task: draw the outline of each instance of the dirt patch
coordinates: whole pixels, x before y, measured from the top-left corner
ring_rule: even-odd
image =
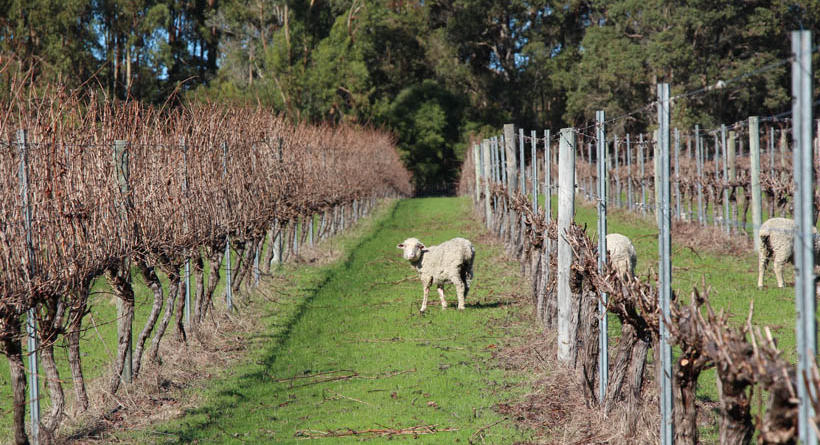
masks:
[[[738,257],[748,255],[753,249],[752,239],[744,233],[726,233],[721,227],[713,226],[704,226],[691,222],[675,222],[672,227],[672,236],[676,246],[690,249],[696,252],[704,252],[721,256],[729,256]]]

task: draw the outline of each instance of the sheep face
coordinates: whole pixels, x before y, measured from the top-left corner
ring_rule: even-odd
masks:
[[[403,250],[403,258],[411,262],[415,262],[419,260],[422,254],[422,251],[425,247],[418,239],[414,238],[410,238],[399,244],[396,247]]]

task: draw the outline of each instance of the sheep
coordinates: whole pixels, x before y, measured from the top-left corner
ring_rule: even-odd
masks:
[[[782,270],[785,263],[794,261],[794,237],[797,227],[795,220],[785,218],[772,218],[763,223],[759,231],[759,259],[758,288],[763,287],[763,276],[769,260],[773,259],[773,268],[776,276],[778,287],[784,287]],[[813,247],[815,258],[815,264],[820,264],[820,238],[818,238],[816,228],[812,227],[813,237]]]
[[[610,233],[606,237],[607,252],[609,256],[609,260],[614,269],[618,272],[621,277],[633,276],[637,260],[637,255],[636,250],[630,239],[623,235],[615,233]]]
[[[443,288],[445,282],[451,282],[456,288],[458,300],[458,310],[464,310],[465,299],[469,291],[473,275],[473,264],[475,253],[472,243],[468,240],[463,238],[455,238],[435,246],[426,247],[417,238],[410,238],[399,244],[397,248],[402,249],[404,259],[408,260],[417,270],[424,289],[423,299],[420,312],[424,312],[427,307],[429,290],[432,284],[436,284],[440,298],[442,309],[446,309],[447,305]]]

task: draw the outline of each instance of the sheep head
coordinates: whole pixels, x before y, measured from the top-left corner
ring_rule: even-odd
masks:
[[[404,242],[397,245],[397,248],[403,250],[403,258],[411,262],[415,262],[419,260],[425,247],[418,239],[414,238],[407,238]]]

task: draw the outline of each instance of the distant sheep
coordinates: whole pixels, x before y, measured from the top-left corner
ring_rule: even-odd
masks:
[[[607,252],[609,256],[609,260],[613,268],[618,272],[621,277],[629,276],[633,276],[637,261],[637,255],[636,250],[630,239],[623,235],[615,233],[606,235]]]
[[[396,247],[403,250],[403,257],[415,267],[419,274],[424,290],[423,301],[420,309],[421,313],[427,309],[428,296],[431,285],[436,284],[441,301],[442,310],[447,307],[443,287],[445,282],[451,282],[456,288],[458,299],[458,309],[463,310],[473,276],[474,247],[469,240],[462,238],[455,238],[435,246],[427,247],[416,238],[409,238]]]
[[[795,220],[784,218],[771,218],[762,225],[759,231],[760,246],[759,251],[759,264],[758,287],[763,287],[763,277],[768,261],[773,258],[773,268],[776,276],[778,287],[782,288],[784,285],[782,268],[786,262],[793,262],[794,238],[797,227]],[[820,238],[816,235],[816,230],[813,226],[813,247],[815,259],[815,264],[820,264]]]

